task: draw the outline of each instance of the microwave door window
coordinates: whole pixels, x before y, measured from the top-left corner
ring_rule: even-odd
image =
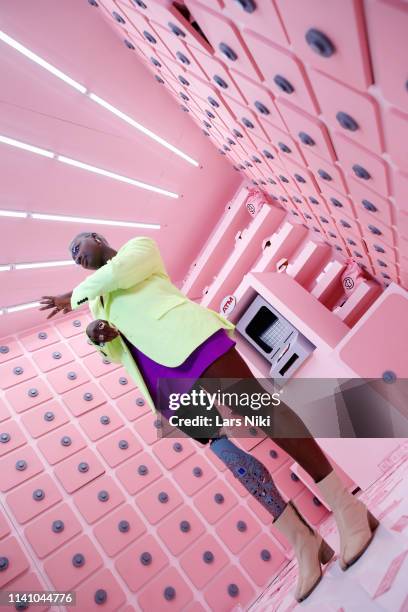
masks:
[[[245,330],[248,335],[265,353],[269,354],[273,349],[273,343],[272,339],[274,335],[271,332],[278,319],[267,307],[262,306],[248,325]]]

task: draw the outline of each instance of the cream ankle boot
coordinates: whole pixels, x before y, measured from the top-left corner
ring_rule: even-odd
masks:
[[[320,491],[323,499],[332,510],[338,527],[340,538],[340,556],[339,560],[341,568],[345,570],[358,560],[365,551],[373,539],[375,530],[379,526],[379,521],[372,515],[363,502],[348,492],[334,469],[329,475],[316,484]]]
[[[295,591],[295,599],[300,602],[307,598],[321,580],[322,576],[321,563],[325,564],[335,555],[333,550],[318,533],[313,530],[299,513],[297,509],[292,502],[289,502],[282,514],[275,520],[273,524],[286,538],[293,547],[298,564],[298,579]]]

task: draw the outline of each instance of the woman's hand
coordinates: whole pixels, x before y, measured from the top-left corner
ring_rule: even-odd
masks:
[[[71,312],[71,298],[72,292],[56,296],[42,296],[42,301],[39,302],[46,305],[38,309],[40,310],[55,309],[47,316],[47,320],[52,317],[61,311],[65,314]]]
[[[86,332],[91,341],[101,345],[111,341],[119,335],[119,332],[116,327],[111,325],[106,321],[97,319],[99,320],[92,321],[87,327]]]

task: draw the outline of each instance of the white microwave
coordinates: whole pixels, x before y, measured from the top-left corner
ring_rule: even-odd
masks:
[[[250,344],[256,348],[267,361],[271,363],[270,376],[276,378],[290,378],[299,367],[311,354],[317,347],[303,335],[270,304],[262,296],[258,295],[236,323],[236,329]]]

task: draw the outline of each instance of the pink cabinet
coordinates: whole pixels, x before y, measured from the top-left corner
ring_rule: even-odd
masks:
[[[43,474],[32,479],[28,482],[20,486],[6,496],[6,501],[17,521],[22,525],[37,516],[63,499],[60,493],[52,478],[47,474]]]
[[[98,612],[105,603],[109,606],[111,610],[117,610],[117,608],[126,602],[126,595],[123,589],[113,575],[111,571],[106,568],[95,574],[76,590],[76,606],[80,609],[89,612]]]
[[[111,557],[115,556],[131,543],[145,533],[146,529],[145,525],[142,519],[132,506],[125,504],[109,514],[109,516],[101,521],[94,527],[93,532],[96,538],[108,556]]]
[[[351,139],[357,143],[376,153],[381,153],[383,149],[383,137],[381,129],[378,105],[375,99],[368,94],[357,91],[315,70],[309,70],[310,78],[318,99],[324,119],[331,129],[336,129],[341,131]]]
[[[156,539],[151,535],[146,535],[133,544],[122,554],[115,560],[115,567],[131,591],[139,591],[144,584],[151,579],[168,564],[168,558],[164,551]]]
[[[67,591],[71,590],[101,567],[103,563],[102,558],[89,537],[85,535],[81,535],[70,542],[59,551],[47,559],[44,564],[45,571],[56,590],[63,591]]]
[[[12,387],[5,392],[5,396],[17,413],[21,413],[48,400],[50,400],[53,394],[51,389],[42,378],[36,377]]]
[[[30,565],[28,558],[17,539],[11,536],[1,542],[2,557],[6,559],[6,562],[2,561],[5,567],[0,574],[0,588],[4,587],[8,583],[28,569]]]
[[[75,514],[67,504],[61,503],[56,506],[32,522],[25,528],[24,533],[25,537],[33,548],[37,556],[41,559],[52,553],[81,532],[81,526]]]
[[[214,536],[206,534],[195,544],[190,547],[180,558],[180,565],[184,571],[193,583],[195,587],[201,590],[209,581],[219,574],[220,570],[228,564],[228,557]]]
[[[331,76],[335,75],[338,80],[358,89],[365,90],[372,82],[372,78],[368,53],[363,12],[363,5],[357,0],[336,0],[332,2],[322,3],[318,0],[313,0],[307,3],[298,3],[294,0],[277,0],[278,5],[290,40],[297,54],[307,63]]]
[[[170,567],[163,572],[156,578],[142,591],[138,597],[139,606],[142,611],[149,612],[153,609],[162,611],[169,610],[181,609],[192,600],[193,594],[191,589],[178,571],[174,567]]]
[[[158,535],[173,555],[177,555],[190,548],[195,541],[205,532],[205,526],[194,510],[188,506],[184,505],[166,519],[158,526],[157,531]]]
[[[12,453],[6,455],[0,459],[0,491],[5,492],[17,486],[39,473],[43,471],[43,465],[33,449],[27,445],[26,445]]]
[[[89,524],[92,524],[124,502],[124,497],[114,480],[108,476],[104,475],[83,487],[73,495],[73,501],[81,514]]]

